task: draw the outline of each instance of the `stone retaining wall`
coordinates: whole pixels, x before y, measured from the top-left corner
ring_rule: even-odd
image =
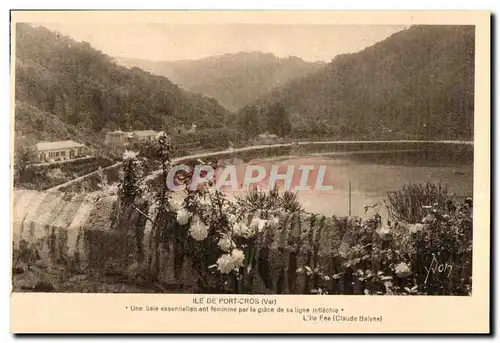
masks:
[[[183,245],[171,238],[159,244],[158,254],[154,254],[151,223],[135,209],[127,208],[122,211],[118,209],[117,197],[97,198],[93,195],[71,195],[57,192],[47,193],[32,191],[16,190],[14,194],[14,220],[13,224],[14,262],[61,267],[73,274],[122,275],[135,278],[147,275],[152,271],[146,268],[158,268],[157,280],[166,290],[174,292],[199,292],[198,275]],[[338,272],[337,254],[342,244],[350,245],[356,242],[356,237],[351,237],[349,227],[356,225],[348,219],[303,214],[283,216],[276,227],[268,231],[265,244],[261,249],[257,267],[253,271],[254,279],[252,293],[307,293],[310,286],[308,277],[296,272],[299,267],[321,265],[324,272],[331,275]],[[141,210],[148,213],[147,204],[143,204]]]

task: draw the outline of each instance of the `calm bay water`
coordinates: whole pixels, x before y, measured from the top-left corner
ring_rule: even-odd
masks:
[[[258,159],[246,163],[234,161],[240,171],[249,164],[263,166],[269,172],[273,165],[279,165],[279,172],[285,174],[288,166],[295,166],[294,184],[298,184],[301,175],[298,169],[300,165],[325,166],[324,185],[330,185],[334,188],[330,191],[298,191],[298,196],[306,211],[328,215],[347,215],[349,211],[349,183],[351,183],[351,215],[365,216],[365,206],[380,203],[387,199],[386,192],[396,190],[408,183],[419,183],[430,181],[447,185],[449,193],[460,196],[473,196],[473,171],[472,148],[466,151],[435,148],[423,150],[369,151],[365,151],[334,153],[319,153],[300,156],[287,156],[278,158]],[[312,171],[309,184],[314,185],[316,178],[316,173]],[[262,188],[266,188],[268,181],[266,177],[261,183]],[[230,197],[242,192],[227,192]],[[238,172],[240,180],[242,174]]]

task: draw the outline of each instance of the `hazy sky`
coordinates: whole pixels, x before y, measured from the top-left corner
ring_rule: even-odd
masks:
[[[218,25],[196,24],[145,24],[141,23],[127,24],[53,24],[44,23],[43,26],[69,36],[79,41],[86,41],[99,50],[112,56],[164,61],[192,59],[243,51],[257,51],[274,54],[279,57],[296,56],[308,61],[329,61],[338,54],[356,52],[379,41],[404,28],[403,26],[342,25],[280,25],[258,24],[222,24]]]

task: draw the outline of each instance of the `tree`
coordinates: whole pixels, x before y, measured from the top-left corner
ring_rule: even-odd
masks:
[[[16,105],[22,102],[54,115],[64,123],[77,127],[88,135],[93,135],[105,128],[126,130],[135,129],[163,129],[169,125],[175,126],[181,123],[197,123],[199,127],[224,127],[230,113],[217,102],[204,96],[190,93],[181,89],[165,77],[151,74],[138,68],[129,69],[118,65],[108,56],[94,49],[87,43],[81,43],[58,35],[42,28],[37,28],[25,24],[17,26],[16,53]],[[46,130],[41,128],[34,128],[37,133]]]
[[[250,138],[257,136],[261,132],[262,128],[260,113],[258,107],[253,105],[251,106],[247,106],[242,109],[239,113],[237,117],[237,130],[239,134],[245,137]]]
[[[148,129],[147,125],[143,122],[139,120],[135,120],[133,124],[132,123],[132,128],[135,130],[144,130]]]
[[[24,180],[26,177],[29,164],[35,159],[35,153],[33,149],[29,145],[24,142],[16,142],[15,152],[14,159],[14,178],[17,180]]]
[[[282,103],[276,103],[270,106],[267,115],[267,130],[272,133],[274,133],[280,136],[286,136],[290,133],[291,129],[291,124],[290,119],[288,113]]]
[[[119,191],[121,202],[124,204],[134,204],[136,197],[141,196],[143,192],[141,186],[143,174],[143,166],[141,161],[137,157],[138,153],[130,151],[126,151],[123,155],[123,160],[122,169],[120,175],[121,183],[120,181],[119,187],[120,193]]]

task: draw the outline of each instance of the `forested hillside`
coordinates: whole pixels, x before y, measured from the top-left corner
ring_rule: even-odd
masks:
[[[275,90],[257,102],[257,109],[278,103],[284,105],[292,125],[291,134],[305,137],[316,136],[341,137],[346,131],[350,137],[373,138],[381,137],[388,138],[394,137],[419,138],[471,139],[473,135],[474,95],[474,26],[416,26],[400,32],[358,53],[338,55],[327,67],[313,74],[291,81],[289,85]]]
[[[116,64],[112,58],[92,48],[88,43],[75,41],[41,27],[36,27],[26,24],[17,24],[16,31],[16,129],[37,139],[70,139],[79,134],[91,135],[115,129],[130,130],[152,129],[163,130],[183,126],[187,128],[194,122],[200,129],[225,127],[231,114],[215,100],[185,91],[162,76],[154,75],[137,68],[130,69]]]
[[[357,53],[340,55],[326,65],[305,62],[297,58],[279,59],[272,55],[253,52],[211,57],[197,61],[177,62],[171,65],[140,66],[158,73],[171,73],[173,82],[191,82],[190,87],[201,93],[210,93],[233,108],[243,107],[236,118],[214,99],[186,91],[163,76],[154,75],[135,67],[131,69],[118,65],[113,58],[93,49],[88,43],[75,41],[42,28],[20,23],[17,27],[16,52],[16,131],[38,140],[91,138],[108,130],[152,129],[169,131],[182,126],[189,128],[193,122],[210,137],[219,136],[229,127],[238,128],[238,134],[231,138],[246,144],[245,140],[266,131],[283,136],[336,139],[471,139],[473,135],[474,91],[474,26],[415,26],[395,34],[380,42]],[[227,134],[220,141],[227,142]]]
[[[244,106],[253,102],[276,87],[283,86],[289,81],[316,71],[324,67],[325,63],[321,62],[311,63],[297,57],[279,58],[270,53],[250,52],[242,52],[235,54],[228,54],[196,60],[176,61],[172,62],[162,61],[152,61],[136,59],[118,59],[119,63],[131,67],[135,66],[159,75],[163,75],[167,77],[173,82],[192,92],[203,94],[214,98],[227,108],[234,111],[239,110]]]

